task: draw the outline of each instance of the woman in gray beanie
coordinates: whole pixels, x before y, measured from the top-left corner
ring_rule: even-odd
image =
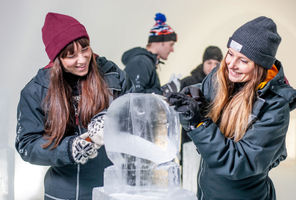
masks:
[[[296,91],[287,84],[281,63],[275,58],[276,52],[281,40],[275,24],[272,19],[265,17],[259,17],[248,22],[237,29],[227,43],[228,51],[220,66],[213,70],[205,79],[200,90],[189,89],[183,93],[174,93],[169,96],[168,100],[180,114],[181,125],[189,131],[188,135],[193,141],[202,157],[198,175],[198,199],[203,200],[233,199],[248,200],[272,200],[276,199],[275,189],[271,180],[268,175],[270,170],[278,165],[287,156],[285,139],[289,123],[290,113],[296,106]],[[200,104],[208,104],[207,110],[202,110]]]

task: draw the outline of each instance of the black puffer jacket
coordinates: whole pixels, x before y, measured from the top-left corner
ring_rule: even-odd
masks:
[[[18,105],[17,114],[18,118],[17,125],[17,134],[15,146],[23,160],[38,165],[50,166],[46,174],[44,182],[45,188],[45,199],[69,199],[90,200],[93,187],[103,186],[103,178],[104,168],[112,164],[107,157],[104,146],[100,147],[97,158],[90,159],[85,165],[75,164],[71,156],[70,148],[69,144],[72,139],[82,132],[78,131],[64,137],[56,149],[51,150],[49,149],[43,149],[41,146],[47,142],[43,137],[45,116],[41,104],[47,94],[49,83],[49,76],[51,68],[43,68],[38,71],[36,76],[27,84],[21,92],[20,100]],[[115,97],[122,95],[133,90],[132,83],[126,77],[125,72],[121,71],[113,62],[109,61],[102,57],[97,57],[98,67],[108,85],[109,88]],[[76,130],[81,129],[77,127]]]
[[[160,83],[158,75],[156,71],[156,66],[158,62],[157,55],[153,54],[145,49],[140,47],[136,47],[125,52],[122,57],[122,63],[126,66],[124,70],[126,71],[131,80],[135,86],[135,92],[140,93],[151,93],[162,94]]]
[[[289,124],[290,113],[296,106],[296,91],[285,83],[283,69],[281,63],[277,61],[276,64],[278,71],[277,75],[266,84],[264,88],[258,90],[258,96],[253,106],[253,110],[250,119],[249,128],[242,139],[237,142],[225,137],[221,132],[218,125],[210,121],[207,122],[190,132],[189,135],[193,141],[202,157],[198,175],[198,200],[276,200],[275,190],[271,180],[268,175],[270,170],[286,158],[286,145],[285,140],[287,131]],[[215,95],[215,87],[213,83],[216,78],[215,74],[216,70],[213,70],[205,79],[202,85],[202,90],[207,100],[212,101]]]
[[[201,83],[206,76],[206,75],[203,70],[203,64],[199,64],[201,65],[198,65],[195,69],[191,71],[191,76],[188,76],[182,79],[181,80],[181,89],[182,89],[187,86],[192,85],[199,83]]]

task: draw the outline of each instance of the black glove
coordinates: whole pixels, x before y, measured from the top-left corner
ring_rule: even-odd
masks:
[[[179,112],[180,122],[182,126],[186,131],[190,131],[191,130],[205,118],[201,115],[200,110],[200,102],[197,101],[193,98],[183,93],[170,93],[167,98],[169,103],[169,104],[175,106],[175,111]]]
[[[166,84],[161,87],[161,91],[162,91],[164,96],[168,96],[170,93],[175,92],[179,92],[180,90],[180,84],[181,86],[180,80],[176,78],[176,79],[173,80]]]
[[[195,99],[198,103],[200,110],[201,115],[204,116],[207,114],[207,110],[209,106],[209,104],[207,100],[205,98],[199,87],[192,85],[193,86],[188,86],[182,89],[181,92],[182,93],[191,97]]]

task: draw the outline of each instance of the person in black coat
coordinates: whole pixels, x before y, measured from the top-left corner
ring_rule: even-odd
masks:
[[[121,70],[112,62],[93,53],[85,27],[72,17],[56,13],[47,13],[42,31],[42,36],[46,52],[51,62],[45,67],[40,69],[35,77],[22,89],[17,110],[17,134],[15,142],[16,149],[23,160],[38,165],[50,166],[44,178],[44,199],[72,199],[87,200],[92,199],[92,189],[103,185],[103,177],[104,169],[112,164],[106,154],[103,138],[104,116],[106,110],[113,99],[128,92],[133,92],[133,86],[131,82],[126,76],[125,72]]]
[[[160,85],[160,81],[156,70],[159,63],[163,63],[159,59],[167,60],[170,53],[174,51],[174,45],[177,40],[177,35],[171,27],[165,23],[166,19],[165,15],[161,13],[157,13],[155,17],[156,22],[150,32],[146,48],[136,47],[126,51],[122,56],[122,62],[125,66],[125,70],[135,86],[135,92],[140,93],[153,93],[162,95],[174,91],[180,91],[180,82],[176,78],[167,84],[163,86]]]
[[[201,83],[206,76],[207,75],[211,72],[213,68],[220,64],[221,60],[222,60],[223,56],[222,52],[220,48],[216,46],[208,46],[205,50],[203,54],[202,61],[202,63],[196,67],[196,68],[191,71],[191,75],[181,79],[181,90],[185,87],[191,85],[198,84],[196,83]]]
[[[269,172],[287,158],[286,141],[286,136],[289,126],[290,112],[296,108],[296,90],[289,85],[285,78],[283,66],[275,57],[281,38],[277,31],[277,27],[273,20],[265,16],[261,16],[249,21],[238,28],[229,39],[227,45],[228,51],[220,65],[213,70],[204,80],[200,89],[192,87],[182,93],[172,93],[168,100],[180,114],[180,122],[187,131],[201,157],[201,161],[198,174],[198,199],[205,200],[237,199],[244,200],[276,200],[275,188],[269,176]]]

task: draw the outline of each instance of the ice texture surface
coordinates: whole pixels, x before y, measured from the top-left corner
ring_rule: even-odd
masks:
[[[133,93],[121,96],[112,102],[105,116],[104,141],[107,155],[114,165],[105,169],[104,176],[104,187],[94,188],[93,193],[93,200],[119,200],[123,199],[136,200],[163,200],[168,199],[172,200],[191,199],[195,199],[193,194],[180,188],[180,167],[176,159],[179,151],[180,143],[180,125],[178,115],[173,108],[169,106],[162,96],[153,94],[145,94]]]
[[[180,136],[180,127],[177,114],[162,98],[161,96],[152,94],[128,94],[116,99],[108,110],[105,122],[104,137],[105,146],[109,157],[115,165],[121,165],[123,156],[120,154],[123,153],[128,154],[140,158],[146,159],[158,164],[170,161],[175,158],[176,155],[179,150]]]

